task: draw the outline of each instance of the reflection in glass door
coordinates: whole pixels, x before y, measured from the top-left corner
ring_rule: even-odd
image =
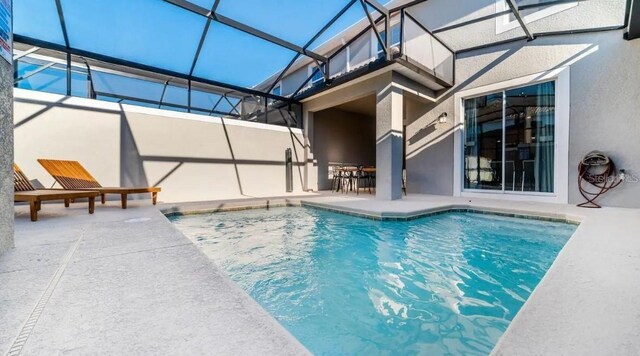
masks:
[[[501,190],[507,192],[531,192],[554,193],[555,97],[555,82],[549,82],[508,90],[498,93],[464,100],[465,139],[464,144],[464,189]]]
[[[499,93],[465,100],[464,104],[465,110],[465,134],[464,185],[465,189],[479,189],[502,190],[502,160],[503,104],[503,93]]]

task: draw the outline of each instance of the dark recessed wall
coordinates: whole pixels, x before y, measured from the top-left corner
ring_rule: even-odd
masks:
[[[329,177],[329,163],[336,162],[371,166],[375,165],[376,158],[375,135],[375,118],[338,109],[329,109],[314,113],[314,137],[312,150],[318,166],[318,190],[330,190],[331,183]]]

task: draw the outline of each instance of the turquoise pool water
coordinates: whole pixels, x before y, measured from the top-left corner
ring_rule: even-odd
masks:
[[[268,210],[254,210],[172,218],[177,227],[194,241],[245,290],[313,353],[321,355],[371,354],[488,354],[551,264],[576,227],[568,224],[468,213],[445,213],[406,222],[376,221],[308,208],[279,208]]]

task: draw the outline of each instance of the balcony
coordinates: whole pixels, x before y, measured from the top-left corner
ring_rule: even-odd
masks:
[[[374,72],[393,70],[415,81],[436,92],[447,89],[453,86],[455,82],[455,52],[411,15],[403,7],[389,10],[389,26],[384,16],[372,21],[376,27],[370,25],[349,41],[329,55],[328,65],[317,67],[298,92],[293,95],[294,99],[301,100],[319,93],[327,89],[350,81]],[[387,28],[391,31],[391,37],[386,51],[386,36]],[[319,80],[320,74],[324,74],[324,80]]]

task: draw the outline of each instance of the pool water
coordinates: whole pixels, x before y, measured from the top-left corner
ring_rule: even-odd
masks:
[[[377,221],[309,208],[278,208],[269,210],[253,210],[172,218],[175,224],[196,243],[246,291],[315,355],[368,354],[488,354],[551,264],[576,227],[568,224],[462,212],[444,213],[406,222],[392,221]]]

